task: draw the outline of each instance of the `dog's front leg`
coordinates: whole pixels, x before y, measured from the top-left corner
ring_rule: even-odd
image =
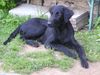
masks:
[[[44,44],[45,48],[49,48],[52,49],[51,43],[52,44],[55,40],[55,39],[53,35],[52,35],[48,37]]]

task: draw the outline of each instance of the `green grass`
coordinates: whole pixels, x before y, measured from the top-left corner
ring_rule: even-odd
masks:
[[[57,67],[63,69],[61,70],[66,70],[70,68],[71,66],[72,68],[73,63],[73,59],[69,58],[70,57],[65,56],[60,60],[55,58],[53,54],[53,52],[54,51],[50,50],[46,52],[39,52],[29,53],[25,55],[20,55],[19,53],[22,49],[22,48],[25,43],[21,40],[19,39],[19,35],[9,43],[5,46],[4,47],[3,43],[7,38],[12,31],[19,25],[24,22],[28,19],[30,18],[28,17],[20,17],[8,15],[8,16],[0,20],[0,62],[2,62],[3,63],[2,68],[6,71],[14,71],[25,75],[25,74],[29,75],[31,72],[39,70],[46,67]]]
[[[76,33],[76,37],[82,45],[83,45],[86,52],[86,54],[89,60],[90,61],[94,62],[95,61],[100,61],[100,39],[99,41],[100,37],[100,26],[97,27],[93,30],[91,32],[85,31],[84,30],[80,32],[78,32]]]

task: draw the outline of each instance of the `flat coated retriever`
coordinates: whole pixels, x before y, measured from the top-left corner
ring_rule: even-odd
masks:
[[[53,48],[55,50],[63,52],[67,55],[71,57],[76,58],[76,53],[75,53],[76,51],[80,59],[82,67],[87,68],[89,67],[86,56],[84,50],[80,44],[75,40],[74,34],[74,30],[72,26],[72,25],[69,20],[72,16],[74,14],[73,11],[61,5],[57,5],[52,7],[51,7],[49,11],[50,11],[51,16],[49,20],[42,19],[36,18],[34,18],[21,25],[12,33],[11,34],[9,38],[4,42],[5,46],[8,42],[10,42],[12,38],[16,38],[15,37],[19,32],[21,37],[21,38],[26,41],[26,43],[36,47],[40,46],[38,45],[39,44],[37,43],[40,42],[47,48]],[[38,42],[37,42],[36,42],[36,40],[38,41]]]

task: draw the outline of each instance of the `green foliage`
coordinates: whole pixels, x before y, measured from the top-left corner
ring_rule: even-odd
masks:
[[[99,24],[100,27],[100,17],[96,18],[94,24],[96,28]]]
[[[5,18],[3,17],[7,16],[8,12],[8,10],[16,6],[15,1],[16,0],[0,0],[0,19]]]
[[[79,41],[84,47],[84,49],[86,52],[87,58],[88,56],[89,61],[100,61],[100,41],[97,39],[100,39],[100,26],[96,26],[98,27],[96,28],[92,31],[91,32],[85,31],[77,32],[76,37]],[[98,41],[97,42],[97,40],[98,40]]]
[[[62,60],[56,60],[56,66],[61,68],[61,69],[65,71],[66,70],[72,67],[73,63],[74,63],[72,59],[68,57],[65,56],[65,58],[64,56]]]
[[[0,9],[4,10],[8,10],[16,6],[15,1],[13,0],[0,0]]]
[[[0,19],[2,19],[5,15],[3,10],[0,10]]]

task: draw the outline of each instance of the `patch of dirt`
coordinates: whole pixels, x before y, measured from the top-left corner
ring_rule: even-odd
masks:
[[[20,52],[18,53],[22,55],[25,54],[32,52],[41,52],[39,51],[44,52],[45,52],[51,49],[47,49],[42,45],[41,45],[38,47],[33,47],[28,45],[24,45],[23,50]],[[64,57],[64,53],[63,52],[55,51],[54,50],[54,54],[53,54],[56,59],[60,60]]]
[[[90,67],[88,68],[90,69],[86,69],[82,68],[79,61],[75,61],[75,65],[73,66],[74,67],[69,70],[65,72],[57,68],[44,68],[43,70],[32,73],[31,75],[100,75],[100,62],[90,63],[89,64]],[[44,51],[48,51],[48,49],[45,49],[43,45],[41,45],[41,46],[37,48],[27,45],[26,44],[23,48],[22,52],[20,53],[26,53],[33,52]],[[57,57],[61,56],[60,53],[61,52],[55,52],[55,56]]]
[[[49,50],[51,49],[47,49],[42,45],[41,45],[38,47],[33,47],[29,45],[24,45],[22,51],[19,53],[24,54],[32,52],[39,52],[40,51],[44,52]],[[60,56],[61,58],[64,53],[58,51],[54,51],[54,53],[55,57],[59,58]]]
[[[20,54],[24,54],[32,52],[45,51],[49,51],[45,48],[43,47],[45,46],[41,45],[38,47],[33,47],[28,45],[24,45],[23,49],[20,53]]]
[[[0,62],[0,75],[21,75],[13,72],[15,71],[8,72],[10,73],[4,72],[4,70],[2,68],[3,62]]]
[[[68,72],[69,74],[70,75],[74,75],[72,74],[77,75],[100,75],[100,62],[90,63],[89,64],[89,69],[86,69],[82,68],[79,62],[77,62],[73,68]]]
[[[3,62],[0,62],[0,72],[4,71],[3,70],[2,68]]]
[[[32,52],[43,51],[47,51],[46,47],[45,49],[44,47],[45,46],[41,45],[38,47],[34,47],[27,45],[25,45],[23,49],[25,52]]]
[[[100,75],[100,62],[92,63],[90,63],[90,65],[89,69],[86,69],[82,68],[79,62],[76,62],[73,68],[72,67],[69,71],[65,72],[60,70],[61,69],[51,68],[46,68],[40,71],[32,73],[31,75]]]

